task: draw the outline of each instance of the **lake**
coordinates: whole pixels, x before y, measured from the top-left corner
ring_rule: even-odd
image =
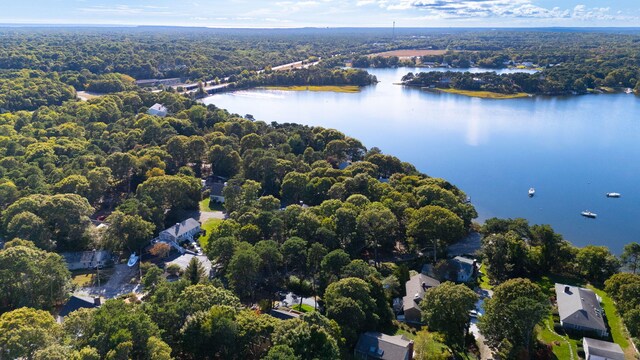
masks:
[[[443,93],[436,93],[395,85],[405,73],[425,71],[430,69],[401,68],[397,69],[368,69],[381,82],[358,93],[302,92],[266,90],[252,90],[214,95],[202,101],[242,115],[251,114],[258,120],[296,123],[334,128],[360,140],[368,147],[378,146],[382,151],[414,164],[419,170],[431,176],[444,178],[458,186],[469,195],[479,214],[479,222],[491,217],[525,217],[533,224],[550,224],[568,240],[579,246],[590,244],[606,245],[619,254],[624,244],[640,240],[640,165],[640,99],[628,94],[592,95],[565,97],[538,97],[504,100],[483,99]],[[598,214],[597,220],[584,218],[579,213],[586,209]],[[605,198],[606,192],[619,192],[623,196],[618,199]],[[527,192],[530,187],[536,187],[536,196],[529,199]]]

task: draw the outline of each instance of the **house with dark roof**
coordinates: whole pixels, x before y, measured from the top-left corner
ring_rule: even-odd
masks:
[[[95,298],[76,295],[72,295],[69,299],[63,306],[60,310],[57,317],[57,320],[60,324],[66,316],[75,311],[84,308],[95,308],[101,306],[101,297],[95,297]]]
[[[377,332],[366,332],[360,336],[354,351],[355,359],[364,360],[412,360],[414,343],[401,335],[395,336],[388,335]]]
[[[406,290],[406,295],[402,300],[404,316],[405,321],[411,323],[421,323],[422,321],[420,305],[425,293],[429,288],[436,287],[441,284],[438,280],[423,274],[416,274],[410,278],[410,280],[406,282],[405,286]]]
[[[278,309],[271,309],[269,313],[271,316],[281,320],[289,320],[301,317],[301,313],[297,311],[285,308],[280,308]]]
[[[201,223],[191,217],[161,232],[159,235],[160,242],[161,241],[169,243],[174,242],[178,244],[185,241],[193,241],[196,235],[201,232]]]
[[[625,360],[625,355],[622,349],[618,344],[610,342],[583,337],[583,346],[585,354],[585,360]]]
[[[147,114],[156,116],[163,117],[167,116],[168,112],[168,110],[164,105],[157,103],[156,103],[148,109]]]
[[[458,267],[457,280],[455,281],[465,283],[474,280],[478,274],[478,266],[476,260],[461,256],[457,256],[452,259]]]
[[[581,331],[592,332],[602,337],[608,334],[605,321],[605,314],[600,304],[600,300],[592,290],[556,283],[555,286],[560,323],[565,329],[569,329]]]
[[[112,252],[105,250],[100,250],[98,251],[65,252],[60,254],[65,260],[69,270],[90,269],[94,269],[98,267],[107,267],[114,264]]]

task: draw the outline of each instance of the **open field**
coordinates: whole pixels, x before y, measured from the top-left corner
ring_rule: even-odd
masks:
[[[269,86],[263,88],[269,90],[294,91],[303,91],[326,92],[352,93],[360,92],[360,86]]]
[[[439,91],[472,97],[484,98],[489,99],[506,99],[525,98],[531,96],[526,93],[506,94],[498,93],[487,91],[472,91],[468,90],[448,89],[436,89]]]
[[[431,55],[441,55],[445,54],[448,50],[430,50],[410,49],[405,50],[396,50],[377,53],[369,55],[371,57],[376,56],[389,57],[396,56],[402,58]]]

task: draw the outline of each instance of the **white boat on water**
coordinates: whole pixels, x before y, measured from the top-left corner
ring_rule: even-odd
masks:
[[[529,197],[533,197],[535,194],[535,190],[534,188],[530,188],[528,191],[528,193]]]
[[[582,212],[581,211],[581,215],[588,218],[593,218],[594,220],[597,216],[597,214],[587,210],[586,210]]]
[[[629,88],[626,88],[625,91],[626,94],[632,94],[634,92],[633,89]]]
[[[133,267],[138,261],[139,260],[139,256],[136,255],[136,253],[132,253],[129,259],[127,264],[129,267]]]
[[[609,198],[620,198],[621,196],[621,194],[620,193],[610,192],[611,193],[606,193],[606,196]]]

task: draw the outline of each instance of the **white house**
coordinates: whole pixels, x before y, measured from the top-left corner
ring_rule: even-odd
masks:
[[[147,114],[154,115],[162,117],[164,117],[168,114],[168,110],[164,105],[157,103],[148,109]]]
[[[184,241],[193,241],[196,235],[201,232],[201,223],[191,217],[163,231],[159,235],[159,239],[164,242],[168,242],[169,243],[174,242],[178,244]]]

